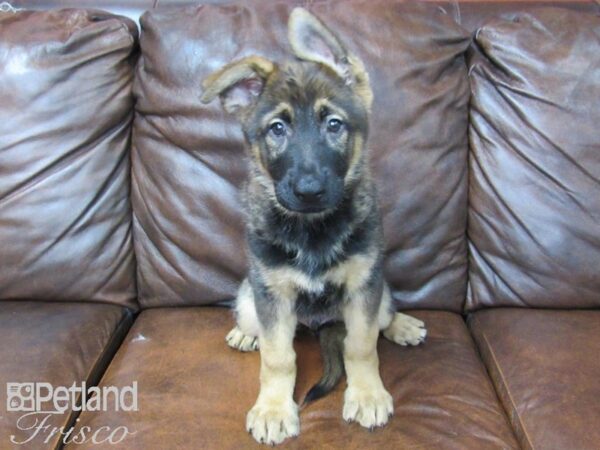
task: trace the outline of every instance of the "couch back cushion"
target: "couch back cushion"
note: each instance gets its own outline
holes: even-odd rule
[[[241,5],[188,7],[153,11],[142,16],[142,58],[137,71],[134,91],[137,99],[132,151],[134,228],[141,305],[146,306],[212,303],[232,298],[247,269],[239,189],[247,175],[243,138],[239,124],[222,110],[218,100],[207,106],[200,103],[201,83],[206,76],[232,60],[255,53],[277,61],[291,57],[287,36],[287,19],[293,5],[289,3],[253,2]],[[309,9],[323,20],[365,62],[375,92],[369,148],[383,214],[386,243],[385,271],[398,305],[404,308],[433,308],[461,310],[466,292],[466,198],[468,80],[463,55],[470,37],[446,15],[435,7],[387,2],[330,2],[309,3]]]
[[[468,309],[501,305],[564,308],[600,306],[600,154],[600,16],[557,9],[542,9],[525,13],[511,14],[490,22],[479,30],[475,39],[482,54],[474,60],[471,70],[472,102],[470,131],[471,147],[470,206],[469,210],[470,286],[467,304]]]
[[[48,12],[0,12],[0,299],[75,300],[109,302],[136,307],[135,272],[131,229],[129,141],[133,104],[131,89],[133,76],[132,57],[137,31],[133,22],[103,13],[79,10],[64,10]]]

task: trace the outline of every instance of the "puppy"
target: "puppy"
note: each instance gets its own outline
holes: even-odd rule
[[[322,379],[309,392],[305,401],[317,399],[332,390],[346,371],[347,381],[343,410],[343,418],[369,428],[385,425],[393,411],[392,398],[383,385],[379,373],[376,345],[380,329],[385,337],[401,345],[416,345],[424,340],[426,332],[422,321],[394,311],[389,290],[382,276],[383,237],[375,190],[369,169],[365,146],[373,97],[368,75],[361,60],[347,51],[337,36],[315,17],[302,8],[295,8],[289,18],[289,42],[296,58],[279,65],[260,56],[249,56],[229,64],[205,79],[202,100],[205,104],[219,96],[225,110],[237,116],[242,125],[249,152],[249,178],[243,195],[247,220],[247,242],[250,268],[236,299],[237,326],[226,337],[228,345],[242,351],[261,350],[260,395],[247,416],[246,428],[258,442],[276,444],[299,433],[298,407],[293,399],[296,371],[293,339],[298,322],[318,331],[325,369]]]

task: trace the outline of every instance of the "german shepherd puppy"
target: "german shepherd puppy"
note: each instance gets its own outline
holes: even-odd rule
[[[426,331],[421,321],[394,311],[389,290],[382,276],[383,237],[375,190],[365,152],[370,110],[373,96],[363,63],[345,49],[338,37],[304,9],[295,8],[289,18],[289,41],[296,59],[283,64],[276,64],[260,56],[249,56],[229,64],[205,79],[202,100],[205,104],[219,96],[226,111],[235,114],[241,122],[250,153],[249,180],[244,190],[244,202],[247,215],[247,239],[250,269],[240,288],[236,301],[237,326],[226,337],[228,345],[242,351],[261,350],[260,392],[256,403],[247,416],[246,428],[258,442],[275,444],[299,433],[298,407],[293,399],[296,371],[293,339],[298,322],[318,331],[324,363],[324,377],[308,392],[305,402],[321,397],[334,388],[345,371],[347,376],[343,413],[344,420],[357,422],[368,428],[385,425],[393,411],[392,398],[383,385],[379,373],[376,345],[380,329],[385,337],[401,345],[417,345],[425,339]]]

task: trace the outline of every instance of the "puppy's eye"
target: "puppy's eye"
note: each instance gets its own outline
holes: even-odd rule
[[[332,133],[336,133],[339,132],[343,125],[342,121],[336,118],[332,118],[328,120],[327,125],[327,131]]]
[[[286,125],[281,121],[278,121],[274,122],[270,125],[269,130],[273,135],[279,137],[283,136],[286,132]]]

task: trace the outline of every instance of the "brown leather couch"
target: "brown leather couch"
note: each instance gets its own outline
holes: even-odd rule
[[[239,188],[246,174],[240,128],[216,103],[206,106],[199,103],[201,79],[234,57],[257,52],[278,60],[288,54],[284,26],[293,2],[259,2],[191,7],[184,1],[14,1],[15,12],[0,6],[0,188],[0,449],[27,448],[221,449],[260,448],[244,430],[245,415],[257,396],[259,355],[236,353],[223,340],[234,321],[227,307],[246,270]],[[379,349],[382,378],[395,400],[395,415],[386,427],[370,432],[341,419],[343,384],[329,396],[301,409],[301,436],[283,443],[283,448],[600,449],[600,4],[593,2],[401,2],[324,0],[303,3],[329,24],[366,63],[375,93],[370,143],[372,165],[378,182],[387,244],[385,269],[397,306],[425,321],[429,331],[426,344],[411,349],[380,341]],[[138,389],[138,411],[65,411],[61,414],[13,412],[15,396],[6,383],[47,382],[56,387],[77,384],[124,387],[136,381]],[[299,371],[295,397],[300,400],[322,372],[315,337],[301,330],[296,343]],[[110,444],[108,434],[125,428],[130,432],[119,444]],[[70,6],[93,9],[36,11]]]

